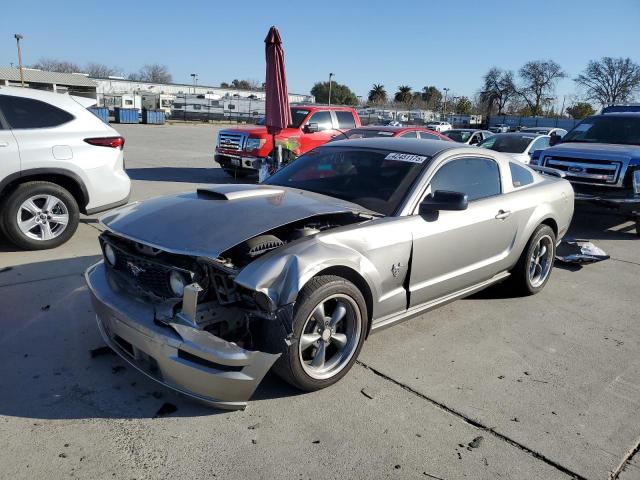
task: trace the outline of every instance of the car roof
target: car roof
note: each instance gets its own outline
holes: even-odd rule
[[[622,112],[618,112],[614,111],[614,112],[605,113],[601,114],[593,115],[585,118],[604,117],[640,117],[640,112],[632,112],[628,111]]]
[[[333,141],[322,146],[319,148],[334,147],[365,148],[386,150],[412,154],[416,155],[433,156],[445,150],[460,147],[456,142],[451,142],[440,140],[412,139],[392,137],[392,138],[384,137],[386,138],[367,138]]]
[[[292,109],[317,110],[332,110],[343,111],[347,110],[349,111],[354,110],[353,107],[343,106],[339,106],[315,104],[296,104],[291,106]]]
[[[508,132],[506,133],[500,133],[496,134],[492,137],[490,138],[497,137],[505,137],[509,136],[512,137],[516,136],[525,137],[534,137],[532,138],[545,137],[550,135],[542,134],[536,134],[536,132]]]
[[[396,132],[416,130],[428,130],[428,129],[421,127],[398,126],[380,125],[370,125],[366,126],[356,127],[350,130],[372,130],[381,131]]]
[[[446,132],[444,132],[445,134],[448,132],[454,132],[458,131],[463,132],[477,132],[486,131],[481,129],[463,128],[453,128],[455,129],[451,129]]]

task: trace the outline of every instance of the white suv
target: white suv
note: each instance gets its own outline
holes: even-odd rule
[[[123,148],[124,138],[87,109],[95,100],[55,93],[17,87],[0,87],[0,227],[9,241],[21,248],[30,250],[52,248],[66,242],[78,227],[79,213],[91,214],[124,204],[129,200],[130,180],[124,170]]]

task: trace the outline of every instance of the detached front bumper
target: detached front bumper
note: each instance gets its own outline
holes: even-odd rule
[[[107,345],[132,366],[152,379],[178,392],[216,407],[227,409],[242,409],[279,355],[247,350],[204,331],[185,324],[178,319],[168,325],[155,321],[155,312],[152,304],[144,303],[117,291],[117,285],[109,281],[108,273],[102,261],[88,268],[85,274],[96,316],[99,330]]]

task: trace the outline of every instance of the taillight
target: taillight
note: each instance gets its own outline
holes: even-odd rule
[[[124,144],[126,139],[120,136],[115,137],[104,137],[88,138],[84,139],[85,142],[95,146],[99,146],[123,149]]]

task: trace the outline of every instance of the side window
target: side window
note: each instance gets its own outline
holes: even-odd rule
[[[430,191],[434,192],[438,190],[442,190],[460,192],[467,194],[468,201],[472,201],[497,195],[501,193],[501,186],[499,166],[495,161],[481,158],[463,158],[450,161],[444,164],[434,175],[430,183]]]
[[[525,167],[512,162],[510,162],[509,165],[510,170],[512,179],[512,183],[514,187],[521,187],[533,183],[533,176],[531,172]]]
[[[421,139],[434,140],[440,140],[440,137],[437,136],[426,132],[420,132],[420,137]]]
[[[355,121],[352,112],[348,111],[334,111],[337,117],[338,123],[340,129],[348,129],[355,128]]]
[[[400,136],[402,138],[411,138],[415,139],[418,138],[417,133],[416,131],[410,131],[405,133]]]
[[[537,150],[541,150],[545,149],[549,147],[549,137],[541,137],[536,140],[533,143],[529,151],[533,152]]]
[[[329,130],[333,129],[332,119],[330,111],[321,111],[313,114],[309,119],[308,123],[317,123],[320,131],[325,130]]]
[[[65,111],[47,103],[38,100],[4,95],[0,95],[0,108],[12,129],[25,129],[55,127],[68,122],[74,119],[74,116]]]

